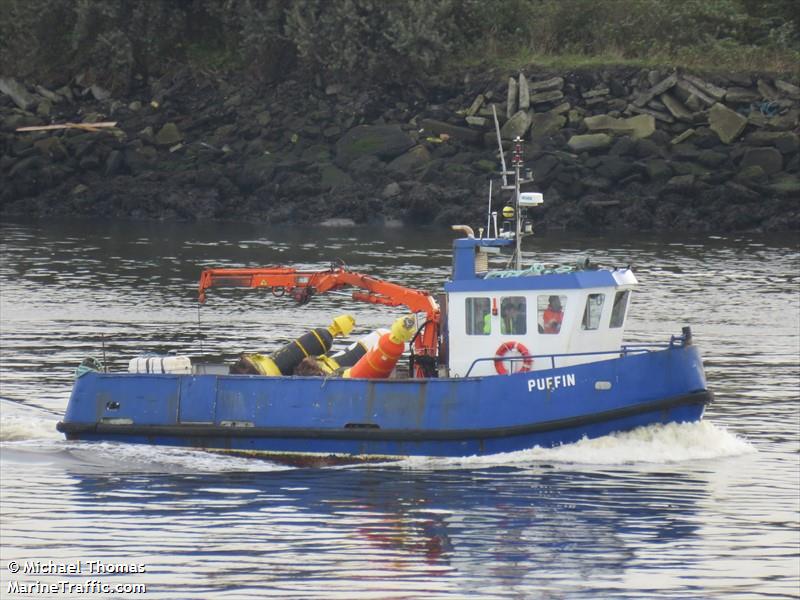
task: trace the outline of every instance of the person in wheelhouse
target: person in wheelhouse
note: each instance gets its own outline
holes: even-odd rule
[[[563,319],[563,312],[561,300],[558,295],[550,295],[548,301],[548,305],[543,314],[543,329],[542,333],[549,334],[555,334],[559,333]]]

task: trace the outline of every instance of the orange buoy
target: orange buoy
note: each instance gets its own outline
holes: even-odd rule
[[[513,341],[509,341],[502,344],[498,349],[496,353],[495,366],[497,373],[501,375],[508,374],[508,369],[506,369],[503,359],[508,352],[513,351],[519,354],[522,359],[522,365],[517,372],[530,372],[533,366],[533,360],[526,346],[519,342]],[[514,372],[513,365],[510,372]]]
[[[410,315],[396,320],[389,331],[381,336],[376,347],[368,352],[352,367],[343,373],[344,378],[388,378],[405,348],[405,343],[413,337],[415,325],[415,319]]]

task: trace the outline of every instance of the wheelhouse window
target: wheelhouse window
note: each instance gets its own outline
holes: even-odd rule
[[[614,298],[609,328],[618,328],[623,326],[630,293],[629,289],[625,291],[620,291],[616,293]]]
[[[526,314],[526,304],[525,297],[521,296],[501,297],[501,333],[508,335],[523,335],[527,333]]]
[[[491,332],[491,319],[490,298],[466,298],[465,303],[466,327],[466,333],[469,335],[489,335]]]
[[[596,294],[588,294],[582,321],[582,329],[587,330],[596,330],[599,328],[603,304],[604,304],[605,294],[596,293]]]
[[[537,318],[539,333],[546,334],[559,334],[566,307],[567,297],[564,295],[541,295],[537,297],[538,319]]]

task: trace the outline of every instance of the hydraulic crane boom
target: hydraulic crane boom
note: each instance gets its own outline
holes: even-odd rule
[[[277,297],[288,294],[301,305],[307,303],[312,296],[349,286],[364,291],[354,291],[351,297],[355,300],[390,306],[404,306],[414,313],[425,312],[426,319],[421,332],[416,337],[414,345],[418,354],[436,358],[438,329],[440,318],[440,309],[434,297],[426,292],[409,288],[365,275],[349,271],[342,267],[334,266],[327,270],[307,271],[284,267],[250,268],[231,268],[205,269],[201,274],[199,285],[199,299],[201,303],[205,301],[207,289],[214,287],[240,287],[269,289]]]

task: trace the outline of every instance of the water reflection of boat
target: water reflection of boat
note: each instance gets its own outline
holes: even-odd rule
[[[304,304],[321,295],[354,286],[353,300],[406,309],[406,314],[396,319],[389,330],[369,333],[338,354],[331,353],[334,338],[349,334],[355,324],[352,316],[337,317],[328,328],[317,328],[271,354],[243,354],[235,364],[208,363],[189,356],[145,356],[132,359],[128,373],[111,373],[88,361],[81,367],[60,430],[71,439],[106,440],[273,453],[283,455],[336,455],[361,458],[416,455],[458,456],[496,453],[561,444],[650,424],[700,420],[710,399],[700,357],[688,328],[663,344],[624,345],[623,334],[631,294],[638,282],[630,268],[603,267],[584,259],[570,266],[523,265],[520,241],[531,230],[522,212],[542,202],[541,194],[521,192],[521,148],[517,143],[511,174],[515,175],[510,203],[502,209],[502,228],[490,208],[485,231],[459,226],[464,237],[454,240],[451,278],[438,296],[353,272],[338,263],[318,271],[287,268],[206,269],[200,279],[200,301],[211,287],[240,287],[266,290]],[[503,269],[491,268],[489,258],[511,249],[512,256]]]
[[[651,576],[654,565],[664,570],[664,577],[680,577],[684,550],[703,564],[701,550],[691,550],[703,525],[697,513],[710,497],[707,477],[666,466],[595,468],[493,467],[415,471],[385,467],[338,469],[291,469],[254,472],[131,473],[117,460],[132,450],[118,447],[99,458],[84,447],[84,456],[103,461],[111,477],[72,464],[69,470],[72,509],[89,516],[129,511],[136,526],[113,530],[129,547],[147,546],[152,554],[163,558],[168,577],[160,577],[177,591],[191,582],[218,590],[245,583],[253,588],[252,596],[288,584],[296,597],[320,597],[320,585],[353,586],[343,597],[363,597],[363,586],[381,597],[434,597],[448,589],[460,598],[471,584],[479,597],[536,597],[544,589],[561,598],[598,588],[640,568]],[[147,456],[160,471],[170,453],[140,453],[139,460]],[[200,548],[191,532],[199,526],[212,532]],[[336,571],[336,582],[315,575]],[[183,568],[188,555],[195,568],[190,572]],[[181,468],[189,471],[194,459],[187,458]],[[406,588],[413,581],[429,591]],[[103,538],[87,540],[88,544],[109,543]],[[176,569],[168,557],[179,556]],[[641,555],[651,557],[642,567]]]

